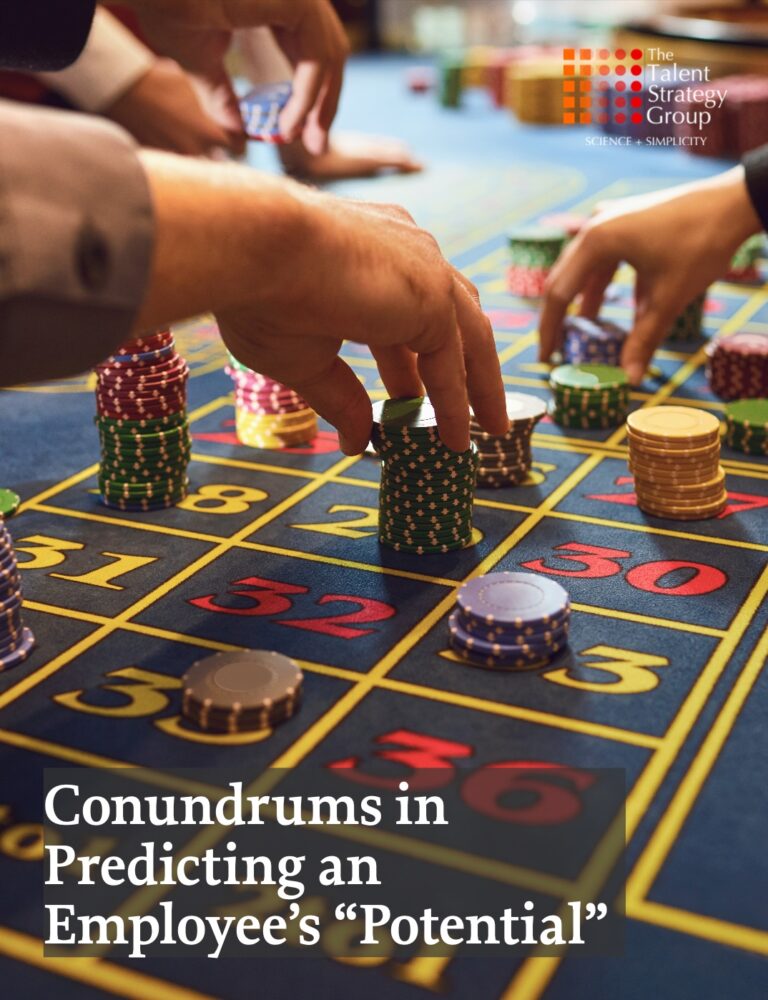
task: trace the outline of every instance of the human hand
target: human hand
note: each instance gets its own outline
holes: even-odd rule
[[[345,32],[329,0],[187,0],[131,0],[131,4],[139,11],[146,34],[163,53],[173,55],[189,68],[184,58],[177,54],[179,43],[188,49],[195,46],[188,36],[195,33],[212,35],[216,39],[229,36],[232,30],[243,27],[271,26],[275,38],[294,68],[292,97],[281,114],[280,123],[283,137],[289,143],[301,138],[311,154],[320,154],[326,149],[329,130],[335,116],[342,85],[343,69],[349,50]]]
[[[677,315],[701,292],[724,274],[736,248],[749,236],[762,228],[747,191],[742,166],[714,178],[610,203],[604,210],[592,218],[562,253],[548,280],[540,324],[540,359],[545,362],[560,347],[563,321],[568,306],[580,295],[580,314],[596,319],[606,290],[621,260],[630,264],[636,270],[634,322],[620,359],[632,385],[641,383],[655,348],[660,344]]]
[[[248,309],[222,310],[218,315],[222,335],[232,353],[249,367],[296,389],[318,413],[337,427],[343,451],[348,454],[361,454],[369,440],[372,403],[353,370],[337,356],[345,339],[369,345],[390,398],[429,395],[436,411],[441,437],[448,446],[458,451],[468,448],[468,397],[481,424],[494,433],[505,433],[508,427],[503,387],[491,326],[481,309],[475,287],[444,260],[435,240],[401,208],[341,200],[313,192],[310,201],[310,232],[289,257],[282,280],[276,272],[271,287],[263,288]]]
[[[326,151],[318,155],[311,155],[301,141],[279,147],[281,161],[287,174],[317,183],[362,177],[373,177],[385,171],[407,174],[419,172],[423,169],[422,164],[415,160],[405,144],[393,139],[358,135],[334,135]]]
[[[233,149],[237,140],[205,110],[192,81],[175,61],[168,59],[157,59],[150,69],[124,94],[102,113],[125,128],[143,145],[193,156],[206,156],[218,149]]]

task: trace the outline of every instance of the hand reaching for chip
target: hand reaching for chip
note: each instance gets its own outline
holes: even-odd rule
[[[158,227],[150,289],[137,323],[137,329],[153,328],[209,310],[216,314],[227,346],[242,363],[298,391],[312,408],[337,427],[344,452],[356,455],[364,450],[371,431],[371,402],[353,370],[338,355],[344,339],[369,344],[390,397],[421,396],[425,387],[435,408],[441,436],[448,446],[459,452],[469,447],[469,400],[482,426],[493,434],[505,434],[509,425],[500,369],[490,324],[482,312],[475,287],[444,259],[435,240],[401,208],[335,198],[292,182],[231,165],[210,165],[146,151],[141,154],[152,190]]]
[[[745,239],[763,227],[747,192],[743,167],[737,167],[719,176],[667,190],[613,202],[590,220],[561,255],[549,276],[540,323],[540,359],[545,362],[561,345],[562,325],[568,306],[579,296],[581,314],[594,319],[598,315],[606,288],[623,260],[636,270],[634,322],[620,359],[632,384],[640,384],[656,347],[660,344],[676,316],[701,292],[725,273],[733,254]]]

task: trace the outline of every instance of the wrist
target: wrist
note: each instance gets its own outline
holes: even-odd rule
[[[753,203],[747,184],[743,166],[738,166],[720,175],[711,182],[713,196],[719,201],[718,219],[724,239],[736,248],[748,238],[762,229],[762,223]]]
[[[257,303],[280,293],[280,285],[287,285],[299,254],[307,247],[311,216],[306,189],[287,179],[274,177],[231,165],[217,165],[150,151],[139,152],[150,185],[156,223],[154,251],[150,287],[137,322],[138,329],[160,326],[208,311],[219,312],[257,307]]]

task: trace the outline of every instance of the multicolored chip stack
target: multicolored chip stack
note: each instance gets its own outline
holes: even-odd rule
[[[543,295],[546,278],[569,238],[562,228],[533,225],[513,230],[508,235],[508,241],[511,261],[507,274],[509,292],[524,297],[538,297]]]
[[[489,434],[482,429],[473,414],[470,425],[470,436],[478,451],[477,485],[481,487],[506,487],[518,485],[524,481],[531,467],[531,435],[536,424],[546,413],[546,404],[536,396],[520,393],[506,392],[507,411],[510,421],[510,429],[505,435],[499,436]]]
[[[724,278],[728,281],[749,283],[759,281],[761,277],[758,264],[765,252],[765,241],[764,234],[760,233],[752,236],[741,245],[734,255],[730,263],[729,268]]]
[[[550,383],[554,396],[549,408],[550,417],[562,427],[578,429],[604,429],[618,426],[625,420],[629,404],[629,387],[626,374],[621,368],[599,364],[560,365],[551,372]]]
[[[666,340],[671,341],[696,341],[702,338],[702,323],[707,293],[705,292],[698,296],[680,313],[667,333]]]
[[[568,316],[563,325],[563,359],[566,363],[574,365],[589,363],[618,367],[620,363],[620,355],[627,336],[627,331],[611,321],[592,320],[582,316]]]
[[[189,370],[185,361],[175,350],[171,331],[162,331],[127,343],[118,352],[96,368],[97,423],[101,447],[99,486],[104,505],[126,511],[147,511],[173,506],[185,497],[188,485],[187,468],[192,450],[186,408],[186,390]]]
[[[316,438],[318,430],[317,415],[299,394],[267,376],[256,373],[246,367],[229,354],[230,364],[226,369],[235,386],[236,433],[241,443],[250,447],[274,450],[311,443]]]
[[[447,448],[439,436],[434,410],[427,398],[381,400],[374,404],[373,441],[382,463],[379,503],[379,542],[396,550],[419,555],[443,553],[462,548],[472,542],[472,513],[478,463],[478,454],[474,442],[466,452],[457,453]]]
[[[720,422],[713,414],[687,406],[660,406],[637,410],[627,417],[630,470],[634,477],[638,508],[653,516],[676,520],[700,520],[716,516],[722,511],[726,503],[725,474],[720,465]]]
[[[296,714],[301,702],[303,675],[297,663],[288,657],[267,649],[215,654],[193,664],[183,678],[182,715],[205,731],[224,733],[256,732],[272,728]]]
[[[728,447],[748,455],[763,456],[768,455],[768,398],[741,399],[727,404],[725,409],[726,423],[726,432],[723,439]]]
[[[280,133],[279,118],[292,95],[292,86],[290,82],[263,84],[252,89],[240,102],[240,111],[246,136],[253,140],[279,145],[285,141]]]
[[[571,611],[569,594],[558,583],[547,577],[531,573],[499,572],[472,579],[460,587],[457,594],[457,609],[449,616],[450,645],[463,661],[472,665],[494,669],[513,670],[534,669],[547,664],[567,645]]]
[[[741,332],[714,339],[705,349],[708,357],[707,370],[708,383],[713,393],[724,400],[731,400],[747,398],[760,398],[768,396],[768,335],[749,332]]]
[[[0,515],[0,672],[18,665],[27,659],[35,645],[35,639],[31,630],[22,623],[22,595],[20,578],[11,537]]]

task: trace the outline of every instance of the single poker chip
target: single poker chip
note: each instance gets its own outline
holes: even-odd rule
[[[303,682],[303,674],[294,660],[277,652],[264,650],[249,650],[241,652],[216,654],[194,663],[182,679],[183,689],[182,712],[186,717],[193,716],[193,720],[204,729],[215,727],[219,730],[239,727],[242,722],[249,728],[259,728],[280,717],[284,719],[287,708],[299,700]]]
[[[692,508],[670,507],[661,508],[645,503],[639,508],[645,513],[663,519],[693,521],[691,520],[706,520],[718,516],[723,510],[727,501],[727,497],[723,501],[706,508]]]
[[[457,594],[457,602],[463,616],[491,626],[520,629],[530,625],[544,625],[560,618],[569,604],[568,594],[560,584],[546,577],[530,573],[510,572],[500,572],[478,577],[462,585]]]
[[[412,398],[377,400],[373,405],[373,422],[384,428],[386,432],[396,429],[400,431],[436,430],[437,422],[434,409],[430,401],[425,397],[416,397]]]
[[[554,368],[550,375],[550,380],[553,386],[576,389],[586,389],[591,391],[617,389],[627,385],[627,375],[621,368],[597,364],[585,364],[583,365],[564,365]]]
[[[726,418],[742,428],[758,429],[768,433],[768,398],[754,398],[752,399],[743,399],[728,403],[725,408]]]
[[[20,497],[12,490],[5,488],[0,488],[0,517],[8,519],[13,516],[18,510],[21,503]]]
[[[464,648],[449,635],[449,644],[451,648],[458,656],[462,663],[486,669],[513,672],[536,670],[551,663],[551,657],[532,658],[522,657],[501,659],[491,656],[484,656],[473,652]]]
[[[630,430],[647,439],[673,442],[683,440],[689,444],[699,440],[708,441],[713,435],[718,438],[720,428],[719,419],[712,414],[694,407],[682,406],[660,406],[637,409],[627,417],[627,424]]]
[[[276,144],[284,142],[280,129],[279,119],[292,94],[292,85],[288,82],[260,84],[248,92],[240,102],[240,110],[246,135],[253,140]]]

